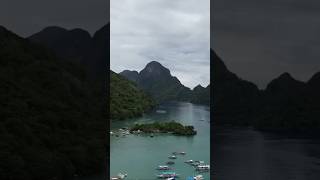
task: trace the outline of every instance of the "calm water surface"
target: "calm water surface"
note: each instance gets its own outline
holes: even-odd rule
[[[193,125],[197,131],[197,135],[190,137],[167,135],[155,135],[153,138],[145,135],[130,135],[123,137],[110,136],[110,175],[112,176],[116,175],[120,172],[126,172],[128,175],[128,180],[150,180],[157,179],[155,175],[160,171],[154,169],[160,165],[164,165],[168,161],[172,161],[167,158],[173,152],[177,152],[186,151],[186,156],[178,155],[173,166],[175,172],[181,175],[179,179],[183,180],[187,178],[185,177],[200,174],[195,171],[193,167],[183,162],[190,159],[195,160],[202,160],[209,165],[210,161],[210,108],[206,106],[201,106],[188,103],[169,103],[161,105],[151,112],[142,117],[123,121],[112,122],[111,129],[114,131],[122,127],[129,127],[134,125],[134,123],[145,123],[171,121],[174,120],[186,125]],[[209,173],[202,173],[206,179],[210,179]],[[156,110],[162,110],[167,113],[160,112],[156,112]]]
[[[320,140],[316,138],[311,139],[311,138],[292,137],[291,135],[285,134],[264,133],[248,128],[213,128],[212,146],[213,150],[212,157],[214,173],[214,179],[221,180],[306,180],[320,180]]]

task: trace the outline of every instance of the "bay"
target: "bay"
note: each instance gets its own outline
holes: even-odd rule
[[[207,179],[210,179],[210,173],[197,173],[194,168],[184,162],[190,159],[195,160],[203,160],[206,164],[210,164],[210,108],[207,106],[196,105],[191,103],[177,102],[172,102],[160,105],[150,112],[141,117],[120,121],[111,121],[111,131],[116,131],[120,128],[127,127],[131,127],[136,123],[168,122],[173,120],[179,122],[184,125],[193,125],[198,134],[192,137],[180,136],[176,136],[168,134],[157,134],[153,137],[146,135],[133,135],[131,134],[124,137],[110,136],[110,175],[115,176],[120,172],[124,172],[128,174],[127,180],[150,180],[157,179],[156,176],[159,172],[156,168],[160,165],[164,165],[168,161],[173,161],[168,159],[172,152],[186,152],[186,155],[178,155],[173,166],[175,172],[180,175],[180,179],[186,179],[186,177],[201,174]]]

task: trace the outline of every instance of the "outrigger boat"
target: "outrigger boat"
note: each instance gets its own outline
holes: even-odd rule
[[[158,166],[157,170],[171,170],[171,168],[167,166]]]
[[[195,166],[204,165],[204,161],[195,161],[190,165]]]
[[[156,176],[159,178],[175,178],[179,176],[179,175],[174,172],[164,172]]]
[[[198,165],[196,168],[197,171],[206,171],[210,170],[210,165]]]
[[[114,177],[111,177],[111,180],[122,180],[126,178],[127,176],[127,174],[118,173],[118,175]]]
[[[191,176],[187,177],[187,179],[185,180],[204,180],[203,176],[202,175],[199,175],[195,176]]]
[[[185,161],[185,163],[189,163],[190,164],[194,162],[193,160],[187,160],[189,161]]]

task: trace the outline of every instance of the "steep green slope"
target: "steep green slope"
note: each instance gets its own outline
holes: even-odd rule
[[[177,77],[172,76],[169,69],[165,67],[158,62],[152,61],[147,64],[145,68],[138,73],[134,71],[130,71],[126,70],[119,74],[132,81],[137,83],[138,87],[142,89],[153,97],[159,103],[167,101],[190,101],[192,93],[190,89],[186,87],[179,81]]]
[[[46,49],[14,34],[4,28],[0,27],[0,150],[0,179],[16,180],[71,179],[75,176],[85,176],[104,172],[105,146],[105,135],[106,121],[104,111],[105,106],[103,95],[99,89],[94,89],[95,85],[87,83],[83,70],[79,67],[60,59]]]
[[[110,72],[110,119],[122,119],[129,118],[141,115],[144,112],[149,109],[154,105],[154,101],[143,92],[139,89],[137,87],[134,83],[111,71]]]
[[[206,86],[208,87],[203,87],[200,85],[196,86],[192,91],[192,95],[191,102],[195,104],[210,105],[210,85]]]

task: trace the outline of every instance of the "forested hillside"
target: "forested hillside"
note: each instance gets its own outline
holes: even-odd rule
[[[110,115],[111,119],[121,119],[130,118],[142,115],[142,113],[152,108],[155,104],[152,98],[147,95],[141,90],[136,86],[136,84],[115,73],[115,72],[110,71]]]
[[[4,28],[0,27],[0,150],[0,179],[15,180],[71,179],[76,176],[85,176],[104,172],[105,146],[105,131],[106,127],[105,100],[104,93],[93,84],[86,80],[86,74],[82,67],[64,59],[59,58],[47,48],[33,43],[26,39],[21,38]]]

